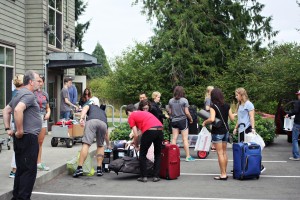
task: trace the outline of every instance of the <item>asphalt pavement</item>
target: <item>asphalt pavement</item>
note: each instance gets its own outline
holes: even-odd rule
[[[267,147],[263,151],[263,163],[267,170],[261,175],[259,180],[246,180],[242,181],[233,179],[230,173],[228,181],[218,181],[213,179],[213,177],[219,175],[219,170],[216,152],[211,152],[207,158],[202,160],[198,159],[194,162],[184,162],[184,150],[181,147],[181,176],[175,180],[163,180],[155,183],[150,180],[146,183],[141,183],[136,181],[137,175],[127,174],[121,173],[118,175],[112,172],[106,173],[101,177],[94,176],[74,178],[66,173],[66,162],[78,153],[81,147],[80,143],[75,145],[71,148],[66,148],[64,144],[61,144],[57,147],[51,147],[50,141],[52,136],[48,135],[45,140],[43,151],[43,161],[52,169],[47,172],[38,172],[36,182],[32,196],[33,200],[41,199],[45,200],[52,199],[58,200],[79,199],[167,199],[256,199],[299,199],[300,193],[300,161],[291,161],[287,158],[291,156],[291,144],[286,142],[286,136],[280,136],[276,138],[274,143]],[[8,178],[12,150],[4,150],[0,154],[1,163],[0,174],[0,199],[10,199],[13,185],[13,179]],[[232,167],[232,151],[229,146],[228,151],[229,158],[228,173]],[[196,157],[196,153],[191,147],[190,151],[192,156]],[[91,151],[95,150],[95,144],[91,147]]]

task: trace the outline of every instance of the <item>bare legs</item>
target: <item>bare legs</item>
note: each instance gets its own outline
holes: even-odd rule
[[[226,174],[227,169],[228,159],[226,148],[227,148],[227,143],[225,142],[221,142],[223,143],[215,143],[216,150],[218,155],[218,160],[221,174],[220,177],[223,178],[227,177],[227,172]]]
[[[41,163],[42,147],[43,143],[46,133],[46,128],[44,128],[46,127],[42,128],[40,132],[38,137],[39,149],[38,157],[37,162],[38,164]]]
[[[184,148],[186,154],[186,158],[189,158],[190,156],[189,148],[188,137],[189,130],[187,129],[181,131],[182,137]],[[172,128],[172,139],[171,144],[176,144],[179,133],[179,129]]]

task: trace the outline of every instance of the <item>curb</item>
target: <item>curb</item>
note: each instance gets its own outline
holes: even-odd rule
[[[52,170],[47,173],[44,174],[39,177],[36,178],[33,190],[37,187],[40,186],[45,183],[53,179],[63,173],[66,172],[67,168],[66,163]],[[12,192],[14,191],[12,190],[10,191],[5,193],[0,196],[0,200],[7,200],[12,198],[13,196]],[[95,155],[96,151],[97,150],[94,150],[88,153],[93,157]]]

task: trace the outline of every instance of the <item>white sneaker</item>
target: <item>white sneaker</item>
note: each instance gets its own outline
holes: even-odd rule
[[[289,160],[298,161],[300,161],[300,158],[298,158],[290,157]]]
[[[37,169],[41,171],[48,171],[51,169],[48,167],[43,163],[39,163],[38,165],[37,163]]]

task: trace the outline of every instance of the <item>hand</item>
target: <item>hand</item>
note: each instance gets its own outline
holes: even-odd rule
[[[288,118],[289,117],[287,113],[285,116],[285,118]]]
[[[233,134],[236,135],[237,134],[237,130],[236,127],[233,131]]]
[[[80,121],[80,125],[83,126],[85,125],[85,120],[81,118]]]
[[[45,117],[44,115],[44,120],[48,120],[50,117],[50,113],[46,113]]]
[[[18,138],[19,139],[23,137],[23,132],[18,132],[17,130],[15,134],[16,138]]]
[[[193,120],[190,120],[190,124],[194,123],[193,122]]]
[[[112,150],[112,149],[111,145],[108,145],[107,148],[108,149]]]
[[[137,152],[140,151],[140,147],[138,146],[136,147],[135,145],[135,148]]]
[[[10,136],[13,136],[13,131],[11,130],[7,130],[7,134]]]
[[[202,127],[205,127],[206,125],[204,121],[202,124]]]
[[[252,128],[251,132],[254,134],[257,134],[255,129]]]

